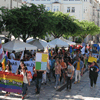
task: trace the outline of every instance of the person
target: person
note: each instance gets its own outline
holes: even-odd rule
[[[87,64],[88,60],[86,54],[84,56],[84,72],[87,67]]]
[[[54,60],[53,57],[51,57],[50,62],[51,62],[50,71],[51,77],[53,75],[53,71],[55,62],[55,58]]]
[[[16,70],[16,74],[20,74],[21,73],[23,68],[25,67],[26,71],[27,72],[28,71],[27,66],[26,67],[23,61],[21,61],[17,71]]]
[[[76,60],[73,64],[73,66],[76,65],[75,68],[75,80],[74,84],[78,83],[77,82],[77,75],[79,77],[78,84],[80,82],[81,76],[82,74],[83,76],[83,71],[84,63],[82,62],[80,57],[79,57],[77,62]],[[80,74],[81,74],[81,75],[80,76]]]
[[[9,66],[11,72],[12,68],[10,61],[8,59],[7,65]]]
[[[96,84],[98,76],[99,68],[97,64],[95,63],[97,62],[93,62],[92,65],[89,66],[89,74],[91,89],[93,87],[93,83],[94,83],[94,87],[96,87]]]
[[[23,91],[22,95],[22,99],[24,99],[27,94],[26,94],[28,83],[30,86],[30,82],[29,79],[27,75],[26,68],[24,68],[26,67],[22,68],[22,72],[19,74],[23,75],[23,84],[22,91]]]
[[[60,66],[61,65],[62,72],[64,80],[64,84],[66,80],[65,74],[65,70],[67,67],[66,62],[65,64],[63,57],[61,60]]]
[[[66,72],[67,80],[67,90],[69,90],[70,92],[72,84],[72,79],[74,74],[74,70],[75,70],[73,65],[72,65],[70,61],[68,63],[67,74]]]
[[[36,94],[40,94],[41,85],[42,79],[42,73],[43,75],[44,71],[37,71],[35,68],[34,71],[35,75],[37,72],[37,76],[35,80],[36,92]]]
[[[56,82],[56,83],[54,88],[58,88],[57,87],[60,83],[61,70],[61,66],[59,60],[56,60],[55,70]]]
[[[7,65],[6,66],[5,72],[11,73],[11,67]],[[6,92],[6,95],[4,96],[8,96],[10,93],[11,92]]]
[[[10,58],[14,60],[15,60],[15,52],[14,49],[10,55]]]
[[[2,64],[0,62],[0,71],[2,71]]]

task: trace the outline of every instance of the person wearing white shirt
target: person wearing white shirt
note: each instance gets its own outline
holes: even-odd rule
[[[21,74],[22,76],[23,74],[23,90],[22,88],[23,92],[22,94],[22,98],[23,100],[26,95],[27,87],[29,83],[30,86],[30,82],[28,76],[27,78],[26,68],[23,68]]]
[[[12,51],[11,55],[10,53],[10,58],[13,59],[15,59],[15,51]]]

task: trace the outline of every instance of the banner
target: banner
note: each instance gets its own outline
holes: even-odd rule
[[[10,61],[12,68],[12,73],[16,73],[17,70],[20,64],[20,61],[9,59],[8,60]],[[24,64],[27,66],[28,70],[29,71],[30,71],[32,75],[34,74],[33,69],[34,65],[35,67],[35,62],[31,61],[24,61]]]
[[[28,71],[30,71],[33,77],[34,72],[33,71],[33,67],[35,66],[35,62],[31,61],[24,61],[24,63],[27,67]]]
[[[92,56],[96,58],[97,58],[98,61],[99,59],[99,54],[95,53],[92,53]]]
[[[1,41],[1,38],[0,41],[0,62],[2,62],[3,58],[3,49]]]
[[[20,64],[20,61],[15,60],[11,59],[7,59],[10,61],[12,68],[12,73],[16,73],[17,70]]]
[[[23,75],[16,75],[12,73],[4,72],[0,71],[0,90],[4,90],[4,91],[18,93],[22,93],[22,89],[23,79]]]
[[[49,54],[41,53],[36,53],[36,62],[35,69],[38,70],[46,70],[47,68],[48,55]]]

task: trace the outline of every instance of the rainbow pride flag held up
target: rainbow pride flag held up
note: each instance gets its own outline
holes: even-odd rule
[[[2,63],[2,69],[5,70],[6,68],[7,63],[8,59],[7,55],[3,58]]]
[[[14,75],[16,74],[6,72],[0,71],[0,90],[4,90],[4,91],[18,93],[22,93],[22,89],[23,79],[23,75]]]

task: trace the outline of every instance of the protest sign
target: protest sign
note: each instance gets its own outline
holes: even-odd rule
[[[96,58],[97,58],[98,61],[99,59],[99,54],[95,53],[92,53],[92,56]]]
[[[20,64],[20,61],[9,59],[8,60],[10,61],[12,68],[12,73],[16,73],[17,70]],[[31,61],[24,61],[24,63],[27,67],[29,72],[30,71],[32,74],[33,76],[33,67],[35,66],[35,62]]]
[[[12,67],[12,73],[16,73],[17,70],[20,64],[20,61],[15,60],[11,59],[7,59],[9,60]]]
[[[23,75],[16,75],[12,73],[4,72],[0,71],[0,90],[4,90],[4,91],[18,93],[22,93],[22,89],[23,79]]]
[[[92,63],[93,62],[97,62],[97,58],[93,57],[89,57],[88,60],[88,62]]]
[[[35,62],[31,61],[24,61],[24,63],[27,67],[28,71],[30,71],[33,77],[34,72],[33,71],[33,67],[35,66]]]
[[[46,70],[47,68],[48,55],[49,54],[43,53],[36,53],[36,62],[35,69],[38,70]]]

